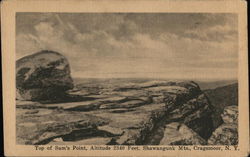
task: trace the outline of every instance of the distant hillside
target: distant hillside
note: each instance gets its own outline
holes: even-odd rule
[[[229,85],[236,83],[237,83],[237,80],[228,80],[212,81],[200,81],[196,80],[198,81],[195,80],[195,82],[199,84],[200,88],[203,90],[210,89],[214,89],[218,87],[221,87]]]
[[[220,116],[226,106],[238,105],[238,83],[235,83],[233,84],[213,89],[204,90],[211,103],[214,107],[215,110],[213,120],[214,118],[214,126],[215,128],[219,125],[221,124],[222,120]]]
[[[224,106],[238,105],[238,83],[234,83],[234,84],[229,85],[221,87],[220,87],[213,89],[204,90],[204,91],[207,95],[209,99],[214,106],[219,106],[217,105]]]

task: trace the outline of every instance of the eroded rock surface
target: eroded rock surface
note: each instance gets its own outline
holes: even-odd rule
[[[43,51],[24,57],[16,61],[16,98],[20,100],[32,100],[36,101],[38,100],[57,99],[65,96],[65,91],[73,88],[73,81],[70,75],[70,69],[69,64],[66,58],[60,54],[56,52],[50,51]]]
[[[238,106],[238,83],[234,83],[232,84],[231,84],[219,87],[212,89],[208,89],[203,92],[208,96],[208,97],[214,109],[213,118],[214,129],[218,128],[223,122],[221,115],[224,111],[224,108],[227,106]]]
[[[224,123],[236,123],[237,125],[238,121],[238,106],[229,106],[225,107],[223,114],[221,116],[223,120]]]
[[[107,119],[100,118],[92,115],[82,114],[79,112],[72,112],[60,110],[42,109],[37,109],[33,110],[29,109],[17,109],[17,114],[16,118],[17,128],[16,132],[17,134],[17,142],[20,144],[45,144],[57,137],[62,137],[73,132],[78,131],[85,133],[86,135],[92,131],[96,131],[98,126],[104,125],[108,123]]]
[[[100,140],[99,144],[123,144],[129,145],[158,144],[204,144],[206,139],[212,134],[211,117],[212,110],[206,97],[200,89],[198,85],[194,82],[164,81],[131,82],[115,83],[107,81],[106,83],[80,84],[70,91],[70,95],[87,98],[77,102],[46,103],[26,101],[17,101],[17,142],[23,144],[66,144],[72,142],[86,144],[98,144],[96,140]],[[167,135],[171,129],[177,135],[181,137],[175,141],[171,141],[175,135]],[[178,127],[170,128],[175,122],[178,123]]]
[[[195,132],[191,129],[186,126],[186,125],[175,122],[168,124],[165,127],[164,136],[160,143],[160,145],[202,145],[206,144],[206,141],[202,138]]]
[[[221,116],[223,120],[224,123],[217,128],[213,133],[211,137],[209,138],[208,143],[212,145],[237,145],[238,143],[238,106],[226,106],[223,113]]]

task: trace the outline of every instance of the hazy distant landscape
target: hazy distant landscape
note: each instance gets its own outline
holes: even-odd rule
[[[177,79],[161,79],[147,78],[149,79],[143,78],[74,78],[75,85],[76,84],[100,84],[98,83],[102,84],[108,82],[114,84],[118,84],[121,82],[127,82],[140,83],[155,80],[171,81],[172,80],[187,81],[189,80]],[[232,84],[237,83],[237,80],[217,80],[219,81],[213,80],[202,80],[204,81],[198,80],[192,80],[199,84],[200,88],[203,90],[209,89],[213,89],[215,88],[224,86]]]

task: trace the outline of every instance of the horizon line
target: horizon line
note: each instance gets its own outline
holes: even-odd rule
[[[238,81],[238,78],[169,78],[159,77],[161,78],[157,77],[159,78],[155,77],[76,77],[72,76],[73,79],[161,79],[176,80],[210,80],[225,81],[223,80],[232,81]]]

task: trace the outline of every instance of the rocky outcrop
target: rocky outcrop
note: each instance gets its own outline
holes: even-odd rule
[[[139,83],[132,83],[120,82],[116,84],[108,81],[102,84],[87,84],[77,85],[75,89],[69,92],[70,95],[88,97],[88,100],[75,102],[46,103],[26,101],[17,101],[17,112],[19,113],[17,117],[17,127],[18,143],[33,144],[59,144],[70,144],[71,142],[80,143],[98,143],[93,139],[100,140],[99,144],[120,144],[124,145],[165,144],[204,144],[206,140],[212,133],[211,126],[212,121],[211,116],[212,110],[209,102],[197,84],[191,81],[187,82],[150,81]],[[43,123],[48,121],[54,121],[48,126]],[[41,116],[41,110],[49,112]],[[81,121],[88,123],[88,125],[82,125]],[[174,137],[178,135],[180,137],[174,141]],[[31,127],[36,128],[33,131]],[[29,132],[25,133],[28,128]],[[62,119],[55,117],[63,117]],[[177,124],[174,128],[173,124]]]
[[[160,145],[202,145],[206,144],[206,141],[202,138],[195,132],[191,129],[186,126],[186,125],[175,122],[168,124],[165,126],[165,130],[163,139],[161,140]]]
[[[215,129],[223,123],[223,121],[221,117],[221,115],[223,112],[225,107],[228,106],[238,106],[238,83],[234,83],[229,85],[218,87],[214,89],[209,89],[204,91],[205,95],[206,94],[210,101],[214,109],[213,118],[212,116],[214,126],[214,130]]]
[[[196,132],[202,137],[206,139],[210,136],[212,131],[213,125],[211,116],[213,111],[208,100],[204,94],[200,93],[198,96],[194,96],[194,98],[189,100],[184,103],[180,105],[173,104],[173,108],[168,114],[168,121],[176,121],[181,122],[183,123]]]
[[[61,137],[65,138],[69,134],[79,131],[87,136],[91,132],[95,132],[98,126],[104,125],[108,123],[108,120],[99,118],[95,116],[83,114],[79,112],[73,112],[56,110],[46,109],[37,109],[29,110],[31,109],[18,109],[16,117],[17,129],[16,127],[17,136],[17,140],[19,144],[45,144],[57,137]]]
[[[66,91],[73,88],[73,81],[70,75],[70,69],[69,64],[66,58],[60,54],[56,52],[50,51],[43,51],[24,57],[16,61],[16,98],[20,100],[33,100],[37,101],[40,100],[57,99],[64,96]]]
[[[238,106],[227,106],[224,110],[223,114],[221,116],[223,120],[224,123],[217,128],[213,133],[211,137],[209,138],[208,143],[208,144],[215,145],[237,145],[238,143]]]
[[[237,124],[238,122],[238,106],[228,106],[226,107],[225,108],[223,114],[221,116],[223,120],[224,123],[230,123],[228,124],[235,123]]]

